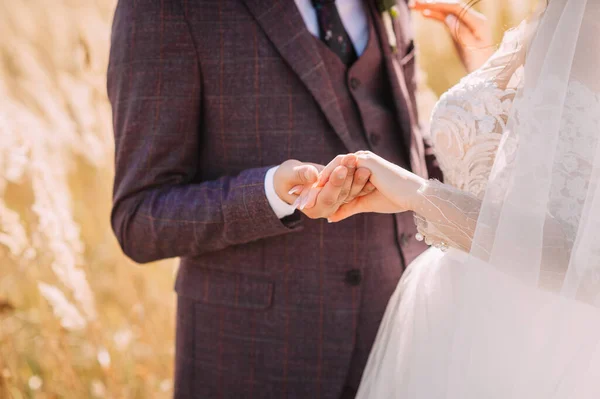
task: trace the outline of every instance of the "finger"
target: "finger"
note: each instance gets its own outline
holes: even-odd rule
[[[370,194],[375,191],[376,187],[370,182],[368,182],[363,189],[358,195],[358,197],[361,197]]]
[[[359,213],[359,209],[357,200],[347,204],[343,204],[335,213],[328,218],[328,222],[333,223],[339,222],[356,214]]]
[[[315,183],[319,177],[319,173],[317,169],[314,165],[308,164],[303,164],[293,168],[293,185],[306,185]]]
[[[303,190],[304,186],[302,185],[297,185],[293,187],[292,188],[288,193],[290,195],[296,195],[300,194]]]
[[[354,177],[356,169],[356,155],[352,154],[345,157],[342,161],[342,166],[345,166],[348,170],[348,172],[338,199],[338,204],[347,200],[350,194],[351,190],[353,186]]]
[[[363,190],[367,184],[371,174],[370,170],[365,168],[358,168],[355,173],[352,186],[349,194],[345,202],[350,202],[360,194]]]
[[[318,198],[323,188],[322,188],[315,185],[311,187],[304,186],[303,192],[298,200],[298,209],[300,210],[311,209],[317,205]],[[336,188],[341,185],[342,189],[348,178],[348,172],[347,168],[343,166],[339,166],[334,172],[334,174],[329,183],[325,187],[330,185]],[[324,196],[333,195],[334,189],[329,189]],[[329,204],[329,199],[325,198],[326,206],[332,206],[335,204]],[[342,176],[346,176],[343,179]]]
[[[316,206],[321,206],[326,208],[330,208],[337,204],[339,196],[347,176],[348,172],[347,168],[343,166],[337,166],[334,170],[329,179],[329,180],[320,193],[319,193]]]
[[[340,166],[343,159],[344,155],[338,155],[328,164],[325,167],[320,173],[318,184],[319,187],[324,187],[328,180],[331,175],[331,174],[336,167]]]
[[[448,28],[449,31],[455,43],[460,43],[461,41],[460,39],[461,31],[464,25],[460,23],[459,19],[455,15],[451,14],[447,14],[444,18],[444,22]]]
[[[461,2],[457,0],[415,0],[408,6],[412,9],[417,11],[421,11],[426,9],[430,9],[445,13],[456,13],[465,10],[465,5]]]
[[[314,166],[317,170],[320,173],[325,167],[324,165],[308,162],[305,163]]]
[[[318,196],[322,190],[322,188],[318,187],[311,187],[304,196],[303,200],[300,204],[300,210],[309,209],[313,208],[316,205]]]
[[[344,202],[348,199],[351,189],[353,185],[354,175],[354,169],[348,169],[348,172],[345,180],[336,202],[339,204]]]
[[[348,162],[347,158],[353,157],[356,158],[355,154],[350,154],[346,155],[339,155],[335,158],[320,172],[320,176],[318,184],[319,187],[322,187],[326,184],[334,170],[339,166],[343,164],[343,162]]]
[[[482,14],[476,11],[471,7],[467,6],[463,3],[458,1],[447,1],[415,1],[413,9],[418,11],[429,10],[433,12],[441,13],[445,16],[449,14],[456,16],[470,31],[475,31],[486,21],[486,17]]]
[[[305,200],[310,190],[311,186],[302,186],[301,185],[302,189],[300,193],[292,205],[295,209],[300,209],[300,208]]]
[[[357,163],[357,156],[354,154],[348,154],[343,157],[341,162],[343,166],[345,166],[348,168],[355,168]]]
[[[466,23],[457,16],[453,14],[447,14],[444,21],[451,33],[455,42],[460,43],[461,41],[461,34],[466,31],[474,38],[480,40],[484,39],[486,37],[485,33],[488,28],[482,24],[481,26],[477,27]]]
[[[425,18],[437,20],[443,23],[446,23],[446,18],[447,14],[441,13],[436,11],[428,10],[430,9],[426,9],[421,12],[421,13]]]

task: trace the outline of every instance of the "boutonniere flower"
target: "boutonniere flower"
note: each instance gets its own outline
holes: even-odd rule
[[[389,45],[393,53],[397,51],[397,44],[396,35],[394,30],[393,19],[397,18],[398,12],[396,0],[377,0],[378,9],[381,15]]]

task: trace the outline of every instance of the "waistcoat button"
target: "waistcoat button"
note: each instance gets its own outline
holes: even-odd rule
[[[351,89],[355,90],[359,87],[361,83],[359,79],[353,77],[353,78],[350,79],[350,85]]]

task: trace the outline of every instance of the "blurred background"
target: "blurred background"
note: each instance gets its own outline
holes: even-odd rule
[[[113,143],[110,108],[106,98],[105,81],[112,14],[117,0],[0,0],[0,200],[0,398],[169,398],[172,394],[172,360],[174,352],[174,294],[172,288],[176,264],[171,260],[141,267],[123,257],[110,229],[109,221],[113,168]],[[445,26],[415,16],[421,73],[419,99],[422,117],[425,122],[438,96],[465,75]],[[500,41],[504,30],[513,26],[530,13],[534,0],[483,0],[476,7],[488,16],[496,41]]]

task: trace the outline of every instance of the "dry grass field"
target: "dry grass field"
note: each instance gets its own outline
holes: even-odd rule
[[[0,0],[0,182],[0,399],[9,398],[167,398],[171,396],[172,376],[174,296],[172,289],[175,267],[172,261],[137,267],[122,255],[110,230],[109,221],[113,151],[110,108],[106,100],[105,81],[111,18],[115,0]],[[445,28],[416,17],[422,74],[421,108],[424,120],[436,96],[458,80],[464,73]],[[530,11],[531,0],[483,0],[478,7],[488,15],[498,41],[505,27],[511,27]]]

